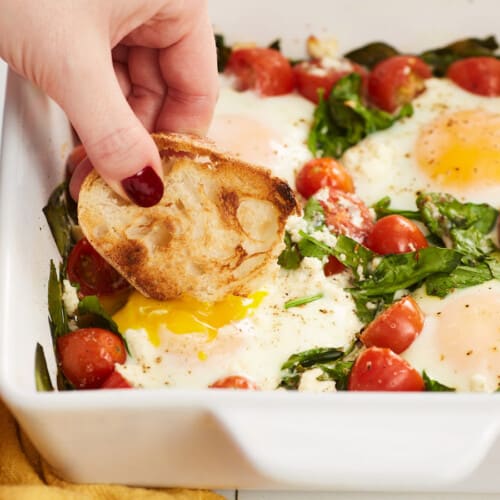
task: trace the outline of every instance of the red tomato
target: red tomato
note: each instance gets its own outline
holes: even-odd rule
[[[334,256],[329,256],[328,262],[325,264],[323,270],[326,277],[341,273],[342,272],[346,269],[344,265]]]
[[[254,48],[247,48],[237,49],[232,52],[225,68],[225,74],[236,76],[236,88],[241,91],[251,89],[255,90],[263,96],[269,96],[286,94],[290,92],[294,89],[294,77],[292,68],[288,60],[278,51],[273,49],[256,47]]]
[[[343,166],[333,158],[326,157],[313,159],[306,163],[297,174],[296,179],[296,186],[297,190],[303,197],[308,198],[324,187],[328,187],[348,192],[354,192],[354,185],[351,176]]]
[[[229,377],[222,378],[218,380],[209,386],[211,388],[225,388],[234,389],[255,390],[259,390],[256,384],[245,377],[241,376],[227,376]]]
[[[342,65],[337,67],[326,65],[322,59],[315,59],[315,60],[300,62],[293,67],[293,71],[295,76],[295,84],[298,92],[311,101],[317,104],[319,100],[318,93],[318,89],[324,89],[324,96],[328,97],[333,86],[343,77],[354,72],[359,74],[365,81],[368,73],[364,68],[355,63],[346,60],[342,61]]]
[[[368,347],[386,347],[398,354],[406,350],[421,332],[424,324],[424,316],[419,306],[411,296],[406,296],[393,304],[380,314],[368,325],[360,336],[360,340]]]
[[[417,225],[410,220],[402,216],[394,214],[386,216],[378,220],[372,230],[365,239],[365,245],[376,253],[383,255],[405,253],[414,251],[428,247],[428,243],[424,235]]]
[[[321,201],[325,214],[327,226],[333,234],[340,234],[348,236],[360,242],[371,232],[374,224],[373,218],[367,206],[354,194],[335,189],[330,189],[328,201]]]
[[[75,147],[70,154],[67,160],[67,172],[70,177],[78,165],[82,161],[86,158],[86,152],[82,144]]]
[[[430,68],[424,61],[417,57],[413,56],[394,56],[384,60],[377,64],[370,74],[368,82],[368,92],[369,100],[376,106],[390,113],[394,112],[398,107],[411,101],[412,99],[425,90],[425,85],[424,80],[430,77],[432,73]]]
[[[117,335],[107,330],[96,328],[83,328],[57,338],[57,348],[62,372],[77,389],[88,389],[100,387],[113,371],[115,363],[124,363],[126,359],[126,352],[123,340]]]
[[[113,389],[132,388],[133,386],[118,372],[115,369],[108,378],[104,382],[100,387],[102,389]]]
[[[108,295],[125,289],[129,287],[128,282],[110,265],[102,258],[90,244],[87,239],[82,238],[75,246],[69,254],[67,266],[67,272],[69,280],[80,285],[79,293],[83,296],[92,295]]]
[[[484,96],[500,96],[500,61],[495,58],[486,56],[484,57],[473,57],[457,61],[449,66],[446,76],[459,86],[464,89],[472,93]]]
[[[370,347],[361,353],[356,360],[351,372],[348,385],[348,390],[355,391],[424,391],[424,382],[422,376],[402,358],[387,348]]]

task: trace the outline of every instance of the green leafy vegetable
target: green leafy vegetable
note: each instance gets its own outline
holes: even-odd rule
[[[500,280],[500,251],[495,251],[490,254],[490,256],[489,254],[485,260],[486,264],[487,264],[494,279]]]
[[[231,47],[225,44],[225,39],[223,35],[219,34],[215,34],[215,40],[217,55],[217,64],[219,73],[223,72],[227,63],[232,52]]]
[[[373,42],[344,54],[344,57],[361,65],[371,69],[383,60],[399,54],[398,50],[384,42]]]
[[[320,202],[314,197],[310,197],[306,203],[304,207],[304,220],[308,222],[310,226],[314,229],[319,229],[325,226],[325,215],[324,210]]]
[[[294,299],[287,301],[284,305],[285,309],[296,307],[310,303],[320,299],[323,297],[323,293],[319,293],[314,295],[305,297],[301,297],[296,299]]]
[[[286,232],[284,237],[285,249],[281,253],[278,258],[278,264],[285,269],[291,270],[296,269],[300,266],[300,263],[303,258],[299,250],[297,243],[293,242],[289,233]]]
[[[48,287],[48,299],[49,321],[54,342],[59,336],[69,333],[68,318],[62,297],[62,285],[60,281],[53,261],[50,262],[50,271]]]
[[[433,72],[435,76],[444,76],[449,66],[454,62],[461,59],[469,57],[486,56],[490,56],[495,57],[498,44],[494,36],[490,36],[482,39],[478,38],[469,38],[457,41],[443,47],[428,50],[419,55],[420,57],[433,68]]]
[[[36,345],[35,358],[35,382],[36,390],[40,392],[53,391],[54,389],[51,381],[43,348],[38,342]]]
[[[72,229],[75,223],[70,216],[69,203],[67,192],[67,183],[63,182],[52,193],[47,204],[43,209],[44,213],[60,255],[65,259],[69,253],[74,242]]]
[[[281,52],[281,39],[277,38],[279,39],[276,39],[269,44],[268,47],[270,49],[276,50]]]
[[[431,379],[425,371],[424,370],[422,374],[423,378],[426,392],[427,391],[438,392],[454,392],[456,389],[446,386],[435,380]]]
[[[401,210],[393,209],[389,208],[391,203],[391,200],[389,196],[386,196],[375,203],[372,207],[375,211],[377,219],[384,217],[388,215],[400,215],[409,219],[416,220],[421,220],[421,215],[419,211]]]
[[[361,92],[362,81],[360,75],[353,73],[340,79],[332,89],[327,99],[320,93],[318,105],[314,113],[313,123],[308,138],[308,147],[315,156],[330,156],[338,158],[350,147],[356,144],[371,133],[389,128],[396,120],[413,115],[413,109],[411,104],[404,105],[395,116],[375,108],[368,108],[362,103]]]
[[[120,334],[117,325],[108,313],[103,308],[97,296],[86,296],[79,302],[77,311],[79,317],[88,315],[92,315],[92,325],[101,328],[106,329],[116,334]]]

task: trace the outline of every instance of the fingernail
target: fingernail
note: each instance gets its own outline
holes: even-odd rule
[[[164,190],[164,186],[162,181],[152,167],[147,166],[135,174],[122,180],[122,186],[127,194],[134,203],[142,207],[150,207],[158,203],[162,198]]]

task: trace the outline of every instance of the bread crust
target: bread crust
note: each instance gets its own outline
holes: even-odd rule
[[[246,295],[252,292],[272,269],[281,250],[285,224],[288,217],[299,210],[293,191],[287,183],[271,175],[269,170],[250,164],[218,150],[212,143],[198,137],[176,134],[152,134],[163,162],[165,191],[161,201],[153,207],[141,208],[115,194],[95,171],[91,172],[84,181],[79,195],[78,218],[84,234],[96,250],[137,289],[147,296],[163,301],[186,293],[203,301],[217,301],[229,294]]]

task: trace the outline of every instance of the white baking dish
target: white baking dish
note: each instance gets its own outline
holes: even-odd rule
[[[64,159],[71,145],[71,132],[63,113],[37,90],[11,73],[8,80],[1,167],[0,216],[1,245],[0,252],[0,386],[1,394],[39,450],[64,478],[79,482],[104,482],[164,486],[312,489],[500,492],[500,398],[495,395],[451,394],[359,394],[237,393],[218,391],[151,390],[54,393],[36,393],[33,372],[35,343],[40,342],[49,356],[50,368],[54,372],[46,304],[49,259],[57,254],[41,211],[52,189],[61,179]],[[368,41],[382,38],[407,50],[432,47],[463,36],[495,34],[500,16],[500,5],[494,0],[421,0],[417,2],[336,0],[297,2],[255,0],[251,2],[212,0],[210,7],[216,29],[226,33],[230,41],[255,40],[267,43],[280,36],[289,55],[299,55],[306,35],[336,34],[344,50]]]

